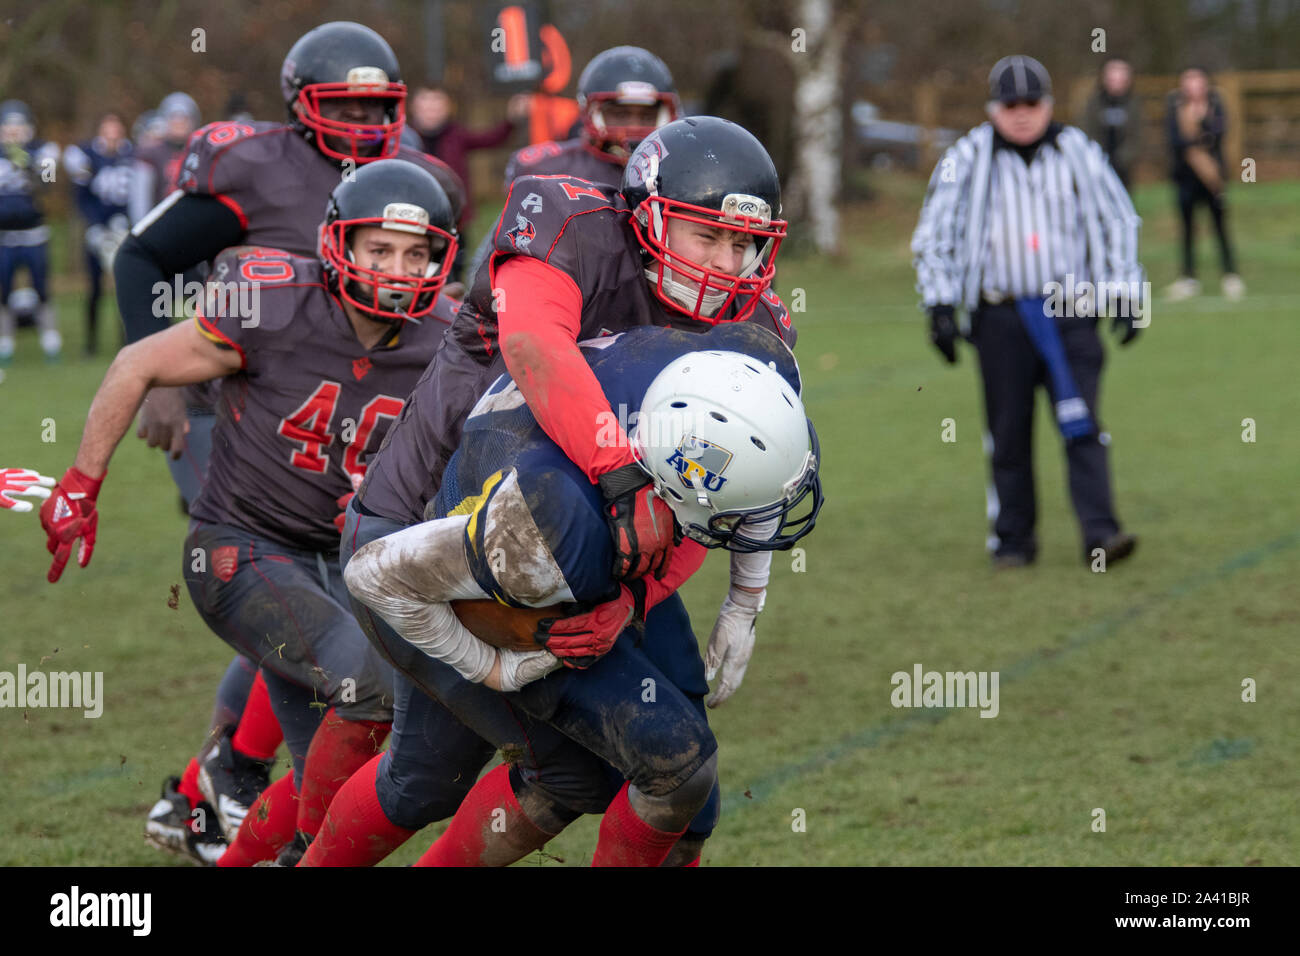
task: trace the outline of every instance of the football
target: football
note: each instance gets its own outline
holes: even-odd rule
[[[566,607],[563,603],[541,608],[515,608],[500,603],[493,599],[453,600],[452,607],[461,623],[477,637],[495,647],[526,651],[539,649],[542,645],[537,643],[534,637],[538,621],[546,618],[566,616]]]

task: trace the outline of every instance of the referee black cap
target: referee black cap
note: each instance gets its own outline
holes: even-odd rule
[[[1022,55],[1012,55],[1003,58],[996,63],[989,74],[990,99],[1009,104],[1024,100],[1038,100],[1051,95],[1051,79],[1045,67],[1034,58]]]

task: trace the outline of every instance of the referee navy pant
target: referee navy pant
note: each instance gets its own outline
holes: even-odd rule
[[[999,304],[982,304],[972,315],[971,339],[977,350],[983,382],[987,425],[992,437],[992,476],[999,504],[992,528],[998,540],[996,553],[1036,556],[1036,499],[1033,472],[1032,433],[1036,387],[1046,385],[1054,408],[1056,400],[1045,365],[1031,342],[1013,302]],[[1066,442],[1069,491],[1082,533],[1085,557],[1120,529],[1112,508],[1107,449],[1099,437],[1098,387],[1105,356],[1096,329],[1096,318],[1059,318],[1058,327],[1071,374],[1098,430],[1092,434]]]

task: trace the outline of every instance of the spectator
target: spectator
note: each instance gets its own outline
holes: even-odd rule
[[[1099,143],[1126,189],[1130,189],[1132,170],[1140,151],[1142,120],[1140,105],[1133,92],[1133,71],[1128,61],[1121,57],[1111,57],[1103,64],[1097,87],[1086,105],[1083,128],[1090,138]]]
[[[527,117],[529,104],[527,95],[513,96],[509,102],[507,118],[497,125],[481,131],[471,131],[455,120],[451,97],[442,89],[421,88],[412,97],[409,113],[409,125],[421,136],[424,151],[443,161],[459,176],[466,186],[466,200],[458,226],[461,235],[459,248],[451,276],[454,282],[461,281],[464,250],[471,243],[465,232],[474,219],[473,187],[469,174],[468,154],[474,150],[496,147],[505,143],[519,122]]]
[[[65,148],[63,162],[73,181],[76,204],[86,223],[84,240],[85,260],[91,286],[87,300],[85,355],[94,355],[97,350],[97,316],[104,272],[111,271],[112,260],[129,227],[127,209],[134,172],[133,146],[126,136],[125,124],[117,113],[107,113],[99,120],[94,138]]]
[[[1224,192],[1226,173],[1222,148],[1226,125],[1225,111],[1219,96],[1211,89],[1209,73],[1200,67],[1191,67],[1182,72],[1178,89],[1170,93],[1167,102],[1166,123],[1171,163],[1171,172],[1182,222],[1183,275],[1169,287],[1165,295],[1175,302],[1200,293],[1200,283],[1195,277],[1194,232],[1194,213],[1196,206],[1203,203],[1209,207],[1219,241],[1222,271],[1221,290],[1226,298],[1236,300],[1245,294],[1245,286],[1237,272],[1227,231]]]

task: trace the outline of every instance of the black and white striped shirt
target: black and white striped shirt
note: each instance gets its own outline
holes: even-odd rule
[[[923,306],[944,304],[975,309],[981,296],[998,301],[1001,297],[1046,295],[1048,283],[1141,283],[1144,276],[1136,255],[1140,221],[1125,190],[1100,147],[1077,128],[1066,126],[1044,140],[1027,163],[1015,148],[995,148],[992,124],[985,123],[971,131],[949,149],[934,171],[911,247]]]

